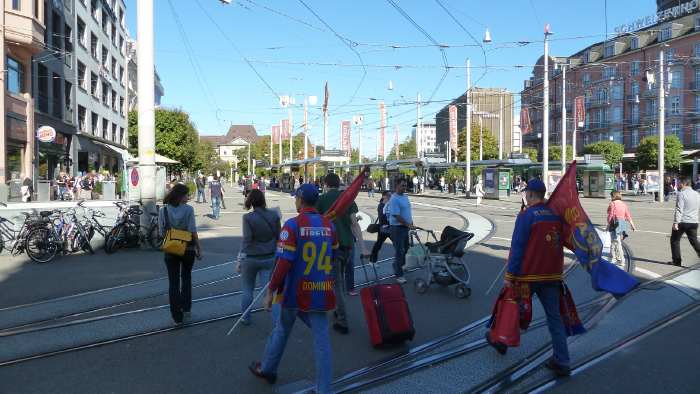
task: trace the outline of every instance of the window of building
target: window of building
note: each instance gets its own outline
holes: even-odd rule
[[[56,49],[60,50],[63,46],[63,41],[62,39],[63,35],[61,29],[63,25],[61,22],[61,17],[55,10],[52,14],[52,46]]]
[[[101,58],[103,67],[107,68],[108,70],[109,66],[109,58],[108,51],[107,47],[103,46],[101,48],[101,52],[102,56]]]
[[[68,24],[64,24],[64,49],[66,53],[65,62],[68,67],[72,67],[72,62],[68,59],[70,59],[73,52],[73,44],[72,29]]]
[[[63,84],[61,78],[58,74],[54,73],[52,75],[52,113],[54,117],[62,119],[63,115],[63,110],[61,102],[62,95],[61,90]]]
[[[125,86],[124,69],[122,66],[119,66],[119,78],[118,78],[122,86]]]
[[[91,85],[91,89],[90,91],[93,97],[98,97],[99,84],[98,79],[98,75],[93,72],[91,72],[91,77],[90,81]]]
[[[6,58],[7,76],[6,87],[9,92],[16,94],[18,94],[26,92],[24,82],[25,75],[24,70],[24,65],[17,60],[11,57],[7,56]]]
[[[91,33],[90,45],[91,49],[91,54],[93,58],[93,59],[98,60],[98,40],[97,36],[93,33]]]
[[[111,93],[111,106],[112,110],[116,112],[118,111],[117,104],[117,94],[115,90],[112,90]]]
[[[49,109],[49,104],[48,106],[49,98],[49,80],[50,76],[47,68],[42,64],[38,64],[37,68],[38,90],[38,98],[37,106],[40,112],[48,113]]]
[[[110,29],[109,26],[110,22],[109,22],[107,13],[103,11],[102,16],[102,28],[105,35],[109,36]]]
[[[680,89],[682,88],[683,84],[683,69],[679,68],[676,68],[670,71],[669,77],[671,78],[670,84],[671,82],[671,88]]]
[[[112,131],[111,140],[115,142],[117,142],[117,125],[113,123],[112,126]]]
[[[623,98],[623,86],[619,84],[617,84],[612,87],[612,98],[615,100],[622,100]]]
[[[604,52],[604,56],[606,57],[610,57],[614,56],[615,52],[615,44],[613,41],[612,43],[608,43],[605,47]]]
[[[78,31],[77,29],[78,38],[80,45],[84,47],[85,49],[87,46],[87,39],[85,23],[83,21],[80,17],[78,17],[77,21],[77,25]]]
[[[615,123],[621,123],[622,121],[622,107],[613,107],[612,112],[612,116],[611,121]]]
[[[696,57],[700,57],[700,42],[699,42],[694,45],[694,56]]]
[[[640,68],[641,62],[637,60],[631,62],[631,67],[630,71],[632,76],[638,76],[640,72]]]
[[[111,69],[112,75],[114,79],[117,79],[118,70],[117,67],[117,62],[116,58],[112,57],[111,60]]]
[[[78,84],[79,88],[85,90],[87,89],[86,80],[86,67],[82,62],[78,61]]]
[[[630,47],[633,50],[635,50],[639,48],[639,39],[636,35],[631,38]]]
[[[664,58],[668,65],[674,63],[677,59],[676,52],[676,48],[669,48],[664,51]]]
[[[19,11],[21,11],[21,0],[12,0],[12,5],[11,3],[12,10]]]
[[[638,82],[636,81],[632,81],[631,86],[631,95],[634,97],[631,97],[635,100],[637,100],[637,97],[640,93],[640,87]]]
[[[700,95],[695,95],[695,111],[699,113],[700,113]]]
[[[123,145],[125,145],[124,134],[124,128],[122,127],[120,127],[119,141],[118,142]]]
[[[91,130],[93,135],[95,136],[99,136],[99,117],[97,113],[93,112],[91,112]]]
[[[108,106],[109,106],[109,94],[111,90],[108,84],[104,82],[102,82],[102,101],[103,105]]]
[[[125,57],[126,54],[126,47],[123,36],[121,35],[119,35],[119,46],[120,50]]]
[[[86,108],[82,106],[78,105],[78,128],[80,132],[86,132]]]
[[[695,144],[700,144],[700,124],[696,124],[693,129],[692,138],[692,143]]]
[[[639,120],[639,105],[637,104],[633,104],[631,107],[630,115],[632,123],[640,121]]]
[[[630,142],[632,147],[637,147],[639,144],[639,131],[637,130],[632,130],[631,135]]]
[[[649,116],[656,116],[656,101],[655,99],[651,99],[646,101],[646,115]]]
[[[109,122],[107,119],[103,119],[102,122],[102,138],[106,140],[109,138],[109,130],[110,132]]]
[[[677,115],[680,114],[681,108],[681,101],[680,96],[672,96],[670,102],[671,100],[670,108],[671,106],[671,114]]]
[[[606,79],[614,78],[616,75],[616,67],[614,66],[604,66],[603,71],[603,78]]]
[[[97,21],[98,21],[99,10],[98,1],[96,0],[91,0],[91,14],[93,18]]]
[[[123,97],[119,97],[119,111],[120,115],[124,116],[124,99]]]
[[[111,26],[111,38],[113,46],[117,47],[116,46],[118,45],[118,38],[116,30],[116,26],[117,25],[113,24]]]
[[[671,24],[667,24],[663,26],[662,26],[658,33],[658,40],[660,41],[664,41],[668,40],[673,37],[672,36],[672,28]]]
[[[66,113],[66,117],[71,124],[73,121],[73,113],[72,90],[72,84],[66,80],[64,83],[64,106]]]

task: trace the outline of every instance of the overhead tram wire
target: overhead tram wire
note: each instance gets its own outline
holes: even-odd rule
[[[312,29],[322,32],[328,32],[321,27],[312,24],[298,18],[292,16],[285,13],[262,4],[260,4],[252,0],[245,0],[249,3],[253,5],[264,9],[270,12],[303,25]]]
[[[201,0],[197,0],[196,3],[205,15],[211,22],[216,28],[222,36],[231,46],[237,53],[246,63],[256,75],[258,78],[279,101],[280,96],[269,83],[249,60],[242,52],[230,37],[226,33],[215,19],[211,15],[201,4]]]
[[[445,70],[441,77],[441,78],[431,94],[428,101],[432,100],[435,95],[441,87],[449,72],[450,68],[444,48],[424,29],[404,10],[393,0],[387,0],[396,10],[420,32],[431,42],[440,49],[443,65]]]
[[[168,0],[168,3],[185,49],[186,54],[190,63],[191,63],[195,77],[203,92],[206,99],[209,104],[216,108],[216,116],[217,120],[220,120],[218,115],[220,111],[218,104],[214,95],[211,91],[204,76],[205,74],[196,60],[193,49],[178,13],[173,4],[172,0]]]

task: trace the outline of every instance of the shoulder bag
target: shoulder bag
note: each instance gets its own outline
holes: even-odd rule
[[[377,218],[373,223],[369,224],[366,230],[368,233],[372,233],[373,234],[379,232],[381,228],[381,226],[379,223],[379,217],[377,217]]]
[[[192,240],[192,233],[185,230],[175,229],[171,227],[167,207],[164,207],[165,223],[165,234],[162,246],[162,249],[164,253],[180,256],[184,256],[188,245]]]

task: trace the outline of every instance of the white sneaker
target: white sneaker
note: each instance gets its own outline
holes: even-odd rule
[[[402,284],[408,283],[407,282],[407,281],[404,276],[400,276],[396,278],[397,283]]]

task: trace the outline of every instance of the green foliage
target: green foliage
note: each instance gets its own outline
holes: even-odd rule
[[[588,154],[595,154],[602,155],[607,165],[613,167],[619,164],[622,160],[624,153],[624,147],[622,144],[610,141],[601,141],[596,143],[587,145],[584,148],[584,152]]]
[[[458,168],[452,167],[447,170],[444,175],[446,181],[451,181],[454,179],[464,179],[465,169],[463,168]]]
[[[175,170],[181,170],[185,169],[194,170],[198,140],[198,135],[193,124],[190,119],[188,114],[180,110],[162,109],[155,110],[155,143],[156,153],[180,162],[171,167]],[[138,111],[129,112],[128,129],[130,151],[135,157],[138,153]]]
[[[93,191],[95,194],[102,195],[103,193],[103,183],[98,181],[96,181],[94,185]]]
[[[391,149],[391,150],[387,156],[387,160],[394,160],[412,158],[417,158],[416,149],[416,145],[415,138],[411,137],[412,138],[408,138],[403,142],[399,144],[399,158],[396,157],[396,147],[394,144]]]
[[[526,148],[522,148],[522,153],[527,155],[532,162],[538,162],[538,152],[537,148],[531,147],[524,147]]]
[[[656,169],[658,166],[658,136],[650,136],[642,139],[637,148],[636,155],[638,165],[640,169]],[[683,146],[679,139],[674,135],[667,135],[664,140],[665,144],[664,149],[664,164],[666,168],[676,168],[680,165]]]
[[[190,180],[190,181],[187,182],[186,185],[189,191],[189,195],[192,196],[196,196],[196,191],[197,193],[195,182]]]
[[[485,128],[480,132],[478,124],[472,124],[471,133],[471,161],[479,160],[480,137],[482,138],[483,154],[483,160],[492,160],[498,158],[498,144],[496,138],[491,133],[489,129]],[[466,151],[464,147],[466,146],[466,128],[458,134],[458,145],[460,146],[458,160],[461,161],[466,161]]]
[[[562,155],[562,150],[560,145],[549,146],[549,161],[561,161]],[[567,163],[573,160],[573,146],[569,145],[566,146],[567,154],[566,161]]]

